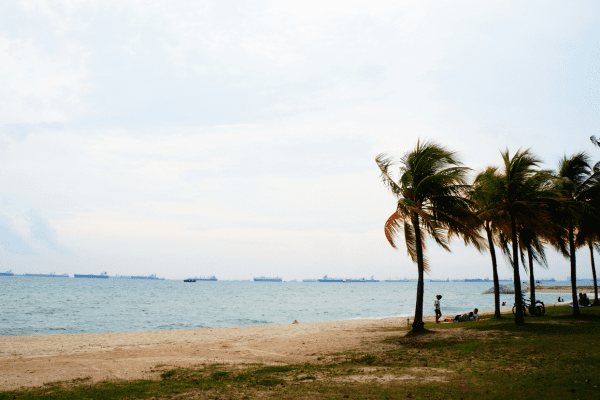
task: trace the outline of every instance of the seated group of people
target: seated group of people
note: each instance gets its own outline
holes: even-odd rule
[[[474,311],[460,315],[456,315],[454,319],[455,320],[449,320],[447,319],[443,321],[445,322],[459,322],[474,321],[479,320],[478,309],[476,308],[475,307]]]
[[[579,293],[578,305],[586,307],[589,306],[590,302],[590,301],[586,293]]]

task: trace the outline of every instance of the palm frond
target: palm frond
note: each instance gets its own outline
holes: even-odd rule
[[[404,222],[404,226],[405,240],[407,248],[407,253],[411,258],[411,259],[415,264],[418,262],[417,257],[416,242],[415,231],[411,223],[405,220]]]
[[[402,226],[401,223],[404,222],[404,218],[397,212],[394,212],[388,219],[385,224],[384,229],[385,235],[388,241],[393,248],[397,248],[395,241],[398,236],[402,230]]]
[[[381,172],[380,177],[382,181],[390,190],[393,193],[397,196],[400,196],[401,192],[401,188],[394,181],[389,174],[389,169],[391,165],[393,165],[391,158],[385,153],[380,153],[375,159],[376,163],[380,169]]]

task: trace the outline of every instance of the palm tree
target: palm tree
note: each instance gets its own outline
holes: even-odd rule
[[[384,152],[376,157],[376,162],[381,171],[381,179],[398,199],[396,210],[385,223],[385,235],[392,247],[396,248],[396,238],[403,230],[409,256],[418,266],[418,281],[415,314],[412,331],[417,332],[424,329],[423,312],[424,273],[429,271],[429,266],[424,255],[425,239],[429,237],[449,252],[448,242],[454,236],[461,236],[466,243],[470,243],[481,249],[480,237],[476,231],[476,219],[469,209],[469,202],[464,196],[467,187],[465,177],[467,170],[457,158],[455,153],[447,150],[437,143],[418,141],[415,149],[405,154],[400,160],[400,176],[397,183],[390,175],[391,159]]]
[[[590,252],[590,257],[593,280],[594,280],[594,288],[595,296],[594,305],[600,305],[600,300],[598,294],[598,289],[594,255],[594,249],[598,252],[600,252],[600,215],[597,213],[590,215],[580,221],[575,239],[575,245],[577,249],[586,246]],[[595,211],[600,211],[600,198],[598,195],[598,190],[592,190],[591,199],[587,202]],[[600,171],[595,166],[593,170],[593,174],[590,178],[597,182],[592,186],[598,187],[598,181],[600,181]]]
[[[546,173],[537,169],[537,167],[541,161],[527,150],[520,150],[511,158],[508,150],[502,152],[503,164],[503,172],[500,177],[498,186],[493,189],[497,191],[495,211],[503,217],[499,219],[499,228],[506,241],[510,240],[512,247],[512,258],[510,254],[507,241],[505,248],[512,263],[515,294],[515,324],[520,325],[524,324],[524,318],[522,310],[522,294],[519,269],[519,231],[526,227],[533,226],[535,221],[542,219],[547,219],[543,212],[544,208],[542,206],[546,200],[543,193],[539,191],[539,182]]]
[[[594,284],[594,288],[595,296],[594,305],[600,305],[600,300],[598,294],[597,276],[596,273],[594,255],[594,250],[600,253],[600,236],[599,232],[600,228],[600,220],[597,218],[586,218],[580,225],[575,241],[576,248],[587,246],[590,252],[591,267]]]
[[[578,300],[576,282],[576,254],[575,235],[587,218],[597,217],[598,213],[590,203],[598,199],[599,185],[597,177],[593,172],[589,162],[590,158],[585,152],[580,152],[568,158],[564,156],[560,161],[557,176],[557,189],[561,195],[561,201],[555,216],[557,222],[563,228],[556,237],[555,244],[562,252],[564,256],[570,259],[571,282],[574,316],[579,316]]]
[[[524,269],[529,271],[530,279],[530,298],[532,307],[530,310],[534,315],[536,311],[535,279],[534,274],[534,260],[541,266],[547,268],[547,263],[543,244],[540,237],[541,230],[536,229],[536,232],[530,227],[524,227],[519,232],[519,238],[521,253],[521,258],[524,268],[526,264],[523,255],[523,250],[527,252],[528,260],[528,268]],[[535,221],[540,223],[538,225],[542,230],[550,225],[545,221]]]
[[[499,175],[496,167],[488,167],[485,171],[478,174],[475,179],[469,195],[475,214],[481,222],[481,227],[485,230],[488,242],[492,264],[494,288],[495,311],[494,318],[501,318],[500,305],[499,280],[498,276],[496,256],[494,242],[498,235],[498,230],[496,225],[501,215],[497,210],[498,190],[501,184]]]

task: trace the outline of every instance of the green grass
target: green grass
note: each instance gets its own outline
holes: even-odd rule
[[[525,326],[516,326],[511,315],[504,315],[502,319],[452,324],[426,324],[427,331],[418,335],[408,334],[407,328],[387,329],[388,337],[383,341],[371,344],[379,350],[329,355],[335,362],[279,366],[247,365],[240,366],[208,365],[163,371],[158,380],[108,381],[93,383],[84,379],[68,382],[56,382],[39,388],[0,392],[0,399],[25,399],[41,397],[52,399],[123,399],[168,398],[245,399],[262,398],[285,399],[388,399],[397,398],[442,399],[545,399],[599,399],[600,392],[600,307],[583,309],[581,318],[573,319],[570,307],[549,307],[545,317],[527,317]],[[448,335],[459,331],[447,331],[461,327],[464,335]]]

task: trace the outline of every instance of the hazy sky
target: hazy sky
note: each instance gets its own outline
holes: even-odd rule
[[[600,4],[596,1],[401,2],[161,1],[7,1],[0,2],[0,271],[29,272],[139,274],[176,278],[213,274],[222,279],[281,276],[286,280],[320,276],[367,277],[416,277],[416,269],[403,249],[394,251],[383,236],[383,224],[395,208],[395,199],[381,183],[374,157],[382,151],[398,156],[414,147],[418,138],[435,140],[460,153],[465,164],[476,170],[501,162],[499,150],[530,148],[554,169],[560,156],[584,150],[600,161],[600,148],[593,147],[588,136],[600,134]],[[430,245],[432,278],[492,277],[489,256],[456,242],[450,254]],[[569,262],[549,251],[550,269],[536,274],[565,279]],[[579,276],[589,277],[589,252],[578,251]],[[500,262],[500,277],[512,275],[505,261]]]

